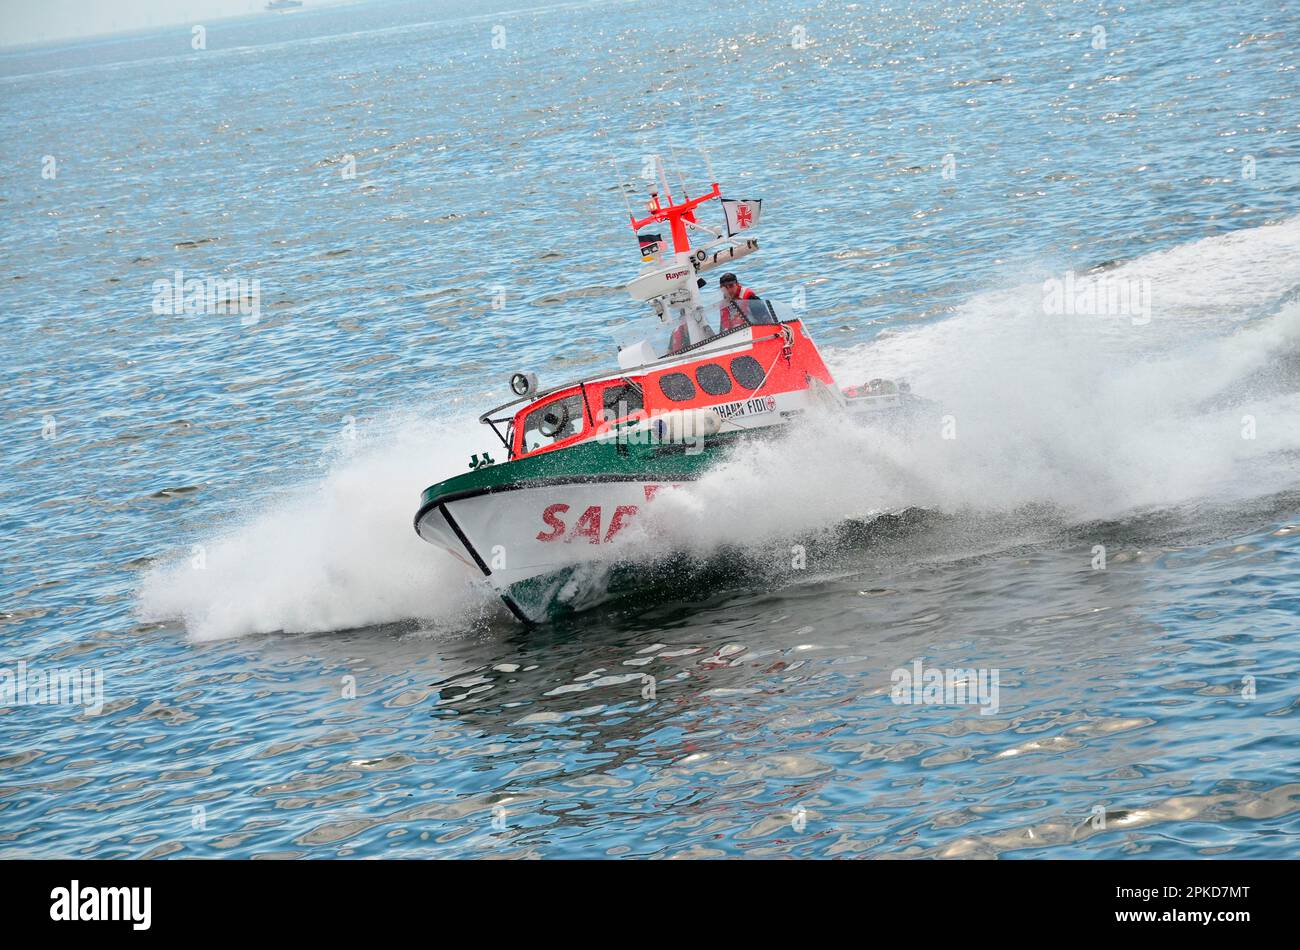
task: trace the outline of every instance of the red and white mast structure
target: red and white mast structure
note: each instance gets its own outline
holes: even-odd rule
[[[629,211],[630,222],[634,233],[653,223],[667,224],[671,241],[671,257],[662,250],[652,256],[642,254],[649,267],[628,285],[629,292],[635,299],[647,301],[664,322],[674,326],[684,321],[688,329],[690,343],[697,343],[713,335],[707,324],[697,274],[748,255],[757,249],[757,241],[734,239],[698,222],[695,213],[698,206],[721,197],[720,185],[715,181],[707,193],[692,199],[684,193],[681,202],[675,202],[671,193],[662,159],[655,155],[654,160],[659,190],[651,192],[647,215],[639,219]],[[689,231],[701,232],[708,239],[701,247],[692,249]]]

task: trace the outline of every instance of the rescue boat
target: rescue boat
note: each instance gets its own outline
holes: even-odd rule
[[[841,412],[855,417],[914,410],[918,402],[905,384],[879,379],[860,386],[839,389],[802,321],[781,304],[762,298],[706,303],[704,275],[758,251],[758,241],[749,235],[762,214],[760,201],[723,198],[717,182],[703,195],[674,202],[661,160],[655,160],[659,189],[651,192],[647,215],[639,219],[629,208],[629,219],[641,249],[642,270],[626,287],[632,299],[649,306],[652,332],[619,346],[616,370],[542,389],[533,373],[515,373],[510,379],[512,399],[480,415],[500,444],[470,458],[470,470],[426,488],[414,520],[417,535],[454,556],[493,587],[511,613],[524,624],[538,624],[616,597],[635,585],[635,570],[623,570],[610,552],[636,523],[645,528],[653,524],[656,494],[689,483],[754,438],[773,437],[811,412]],[[696,220],[697,208],[714,199],[722,204],[726,226],[712,228]],[[645,228],[668,226],[669,240]]]

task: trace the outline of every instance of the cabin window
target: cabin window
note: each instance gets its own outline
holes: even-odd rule
[[[695,372],[696,381],[701,389],[706,393],[712,396],[722,396],[730,392],[732,388],[731,378],[723,367],[714,363],[707,363],[698,367]]]
[[[696,389],[688,376],[680,372],[674,372],[663,375],[659,380],[659,387],[664,396],[674,402],[687,402],[693,400],[696,396]]]
[[[762,367],[757,360],[750,356],[745,355],[734,358],[730,363],[731,373],[740,386],[751,391],[762,385],[765,375]]]
[[[611,385],[606,387],[603,392],[602,399],[603,416],[606,421],[612,422],[626,417],[630,414],[642,411],[644,407],[644,401],[641,389],[630,383],[620,385]]]
[[[585,421],[582,395],[575,394],[555,400],[528,413],[523,424],[523,447],[525,454],[583,433]]]

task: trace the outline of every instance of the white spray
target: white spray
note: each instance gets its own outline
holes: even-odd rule
[[[889,332],[861,347],[823,352],[843,385],[876,376],[906,376],[916,392],[940,404],[913,439],[821,421],[799,428],[785,440],[760,445],[690,486],[656,500],[656,518],[668,536],[698,551],[723,543],[758,544],[878,512],[917,506],[943,511],[1006,514],[1045,505],[1068,522],[1123,518],[1133,513],[1203,500],[1230,502],[1295,488],[1300,437],[1300,392],[1280,374],[1300,348],[1300,302],[1293,299],[1265,317],[1260,310],[1300,283],[1300,217],[1145,256],[1106,273],[1106,280],[1132,280],[1149,288],[1150,323],[1100,314],[1052,313],[1040,281],[974,297],[948,320]],[[319,631],[416,618],[462,623],[486,602],[464,567],[417,538],[410,525],[421,488],[460,469],[484,444],[484,432],[473,418],[434,427],[428,420],[395,420],[384,438],[337,461],[324,478],[250,514],[206,544],[206,568],[197,571],[184,559],[151,570],[141,590],[141,611],[150,618],[181,617],[195,637],[219,637],[274,630]]]

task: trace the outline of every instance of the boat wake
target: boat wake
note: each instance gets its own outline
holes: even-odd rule
[[[1146,288],[1151,318],[1045,313],[1042,281],[975,295],[946,320],[885,332],[868,344],[823,353],[839,380],[898,376],[938,404],[933,417],[910,435],[816,419],[718,466],[699,480],[655,499],[655,537],[635,536],[609,556],[625,563],[667,561],[670,551],[685,551],[690,563],[708,563],[720,551],[742,551],[751,561],[789,560],[794,544],[824,541],[836,550],[874,542],[841,527],[879,519],[922,508],[948,523],[1017,525],[1017,536],[1050,537],[1074,526],[1118,522],[1201,504],[1222,509],[1293,491],[1300,475],[1300,217],[1181,246],[1073,279],[1076,295],[1119,281]],[[139,610],[147,619],[182,619],[190,635],[204,640],[260,632],[337,630],[410,619],[461,627],[496,613],[495,598],[476,588],[467,569],[414,535],[410,521],[419,493],[440,472],[453,475],[484,442],[478,422],[394,416],[349,451],[340,450],[325,476],[242,515],[202,543],[206,568],[194,570],[190,553],[151,568],[142,581]]]
[[[481,427],[474,418],[441,425],[427,418],[398,414],[358,431],[355,441],[339,437],[328,453],[324,475],[238,513],[174,557],[155,564],[145,575],[138,594],[138,611],[147,621],[182,620],[191,638],[206,640],[269,632],[318,632],[356,628],[413,619],[465,625],[487,612],[495,613],[499,602],[471,585],[464,566],[418,539],[411,527],[414,504],[432,468],[441,463],[451,475],[482,445]]]

